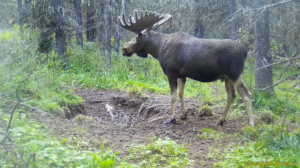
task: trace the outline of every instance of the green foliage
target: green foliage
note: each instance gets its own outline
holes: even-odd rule
[[[300,112],[296,112],[293,114],[288,114],[287,118],[288,118],[290,122],[294,123],[298,123],[299,125],[300,121]]]
[[[133,86],[128,88],[126,92],[129,96],[134,97],[145,97],[146,96],[145,92],[144,94],[142,90],[139,86],[135,85]]]
[[[259,114],[259,118],[260,122],[264,122],[268,124],[272,123],[277,120],[279,120],[279,117],[271,111],[269,110],[265,110],[267,111],[263,111]]]
[[[211,100],[204,99],[200,101],[204,102],[203,103],[203,105],[210,106],[214,105],[213,104]]]
[[[199,112],[204,111],[208,111],[212,112],[212,111],[211,107],[210,107],[206,105],[203,106],[198,109]]]
[[[261,167],[289,167],[285,165],[296,168],[295,164],[300,162],[300,149],[299,151],[300,136],[299,132],[291,133],[286,132],[288,131],[283,131],[280,125],[276,126],[269,126],[265,125],[258,128],[261,132],[259,134],[254,128],[250,127],[244,128],[242,132],[247,132],[248,136],[251,137],[250,134],[254,135],[258,141],[252,142],[248,142],[243,145],[239,144],[240,145],[234,148],[226,149],[225,148],[226,152],[220,153],[222,156],[218,156],[221,161],[214,166],[219,167],[240,167],[249,166],[254,164]],[[245,133],[240,136],[245,137]],[[282,128],[287,130],[285,126]]]
[[[220,133],[214,130],[215,129],[207,128],[202,128],[200,131],[200,135],[199,133],[198,138],[203,139],[213,139],[217,140],[222,138],[223,136],[224,138],[224,133]]]
[[[98,152],[92,152],[87,150],[79,151],[73,146],[67,145],[67,139],[63,138],[60,142],[55,139],[51,138],[48,134],[45,126],[37,123],[37,122],[26,119],[25,114],[21,114],[20,118],[17,113],[13,120],[12,124],[10,137],[13,141],[13,145],[6,145],[1,142],[0,149],[0,167],[9,167],[24,166],[28,159],[29,161],[29,167],[92,167],[99,167],[110,168],[114,165],[125,164],[117,160],[116,153],[112,153],[109,149],[105,151],[101,150]],[[9,115],[6,114],[0,111],[0,123],[7,126]],[[2,141],[4,137],[3,135],[0,135],[0,141]],[[0,129],[1,132],[4,131]]]
[[[78,97],[73,91],[74,87],[70,87],[65,81],[69,77],[67,73],[63,72],[60,61],[55,53],[51,51],[48,55],[36,53],[36,49],[38,45],[38,35],[36,31],[25,30],[24,42],[28,44],[24,46],[16,30],[4,32],[10,36],[5,35],[7,38],[0,40],[0,49],[5,48],[5,52],[0,53],[0,62],[6,60],[6,64],[2,64],[2,68],[0,70],[0,91],[3,98],[16,100],[16,89],[18,92],[20,97],[25,99],[29,97],[34,97],[26,103],[41,110],[54,114],[63,114],[63,107],[73,106],[83,102],[82,98]],[[14,47],[6,46],[13,43]]]
[[[285,98],[282,98],[281,95],[274,96],[270,98],[268,98],[266,92],[260,93],[256,91],[254,91],[252,92],[253,98],[253,102],[252,102],[254,110],[255,109],[259,109],[270,110],[277,114],[281,115],[287,113],[294,113],[298,111],[300,111],[300,106],[293,102]]]
[[[158,139],[158,140],[146,146],[145,145],[141,145],[133,146],[128,150],[128,154],[127,161],[132,162],[137,166],[140,167],[188,167],[193,161],[188,159],[188,152],[184,147],[177,144],[173,141],[169,139],[162,140]]]
[[[255,140],[257,139],[259,135],[258,131],[254,128],[250,126],[248,126],[244,127],[241,131],[240,129],[239,133],[242,137],[243,138],[249,140]]]
[[[75,120],[81,122],[87,122],[85,123],[93,122],[93,119],[91,117],[85,116],[81,114],[77,114],[79,115],[76,115]]]

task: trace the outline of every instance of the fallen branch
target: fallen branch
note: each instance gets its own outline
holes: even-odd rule
[[[156,104],[154,105],[146,108],[152,109],[151,108],[158,106],[166,106],[166,104]]]
[[[150,123],[164,118],[168,116],[160,116],[162,117],[155,118],[151,120],[148,121],[148,123]]]
[[[39,113],[41,116],[50,115],[51,116],[55,116],[51,114],[43,111],[35,107],[33,107],[24,103],[20,103],[20,105],[22,105],[32,109],[36,111],[35,112]]]
[[[140,108],[137,114],[138,117],[145,103],[143,103]]]
[[[35,107],[33,107],[24,103],[21,103],[29,100],[33,97],[26,99],[21,101],[19,104],[20,105],[22,105],[32,109],[41,114],[42,116],[46,115],[55,116],[51,114],[43,111]],[[7,101],[13,102],[14,103],[19,103],[17,101],[5,99],[1,97],[0,98],[1,99]]]
[[[91,102],[96,103],[100,103],[105,101],[103,100],[94,100]]]
[[[107,111],[110,115],[113,120],[114,118],[115,117],[113,113],[114,109],[114,108],[107,104],[106,103],[105,107]]]
[[[293,75],[292,75],[288,77],[283,80],[282,80],[279,82],[271,86],[265,87],[267,88],[260,89],[260,91],[264,91],[268,89],[276,86],[280,84],[293,77],[298,76],[300,75],[300,73],[297,74]]]
[[[20,100],[18,92],[18,90],[16,90],[16,96],[18,100],[18,101],[14,107],[11,113],[11,114],[7,128],[5,134],[6,135],[3,140],[4,144],[6,140],[6,139],[8,136],[8,134],[11,124],[14,114],[17,108],[22,101],[23,100]]]
[[[0,132],[0,134],[4,135],[10,142],[13,142],[9,137],[8,135],[2,132]]]
[[[280,64],[292,61],[292,60],[299,59],[300,57],[299,55],[298,57],[290,58],[292,59],[282,61],[275,63],[264,66],[256,69],[256,71],[259,70],[266,68],[271,66]]]

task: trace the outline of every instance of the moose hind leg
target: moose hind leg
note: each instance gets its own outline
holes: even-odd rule
[[[181,106],[182,114],[180,118],[181,120],[185,120],[187,117],[186,111],[186,107],[184,99],[184,89],[186,81],[186,78],[180,78],[178,79],[179,91],[179,95],[181,102]]]
[[[246,111],[248,115],[249,121],[249,125],[254,127],[254,120],[252,114],[252,95],[248,90],[246,87],[245,83],[244,82],[242,74],[239,78],[234,84],[235,87],[242,98],[244,103],[246,107]]]
[[[221,117],[220,118],[218,124],[222,126],[225,121],[225,119],[228,113],[230,107],[233,101],[236,96],[234,87],[232,82],[227,78],[225,80],[225,86],[227,94],[227,103],[225,108],[223,112]]]
[[[177,78],[172,77],[168,76],[169,86],[170,84],[171,96],[171,118],[165,122],[165,124],[174,123],[176,123],[175,116],[176,99],[177,93]]]

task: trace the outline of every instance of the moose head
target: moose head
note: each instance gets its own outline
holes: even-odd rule
[[[254,127],[254,121],[252,115],[252,107],[251,94],[247,89],[244,83],[243,76],[243,71],[245,62],[247,55],[247,51],[241,43],[228,39],[204,39],[196,38],[186,33],[181,32],[169,34],[158,33],[154,31],[152,31],[172,18],[170,14],[160,15],[153,12],[140,12],[140,17],[138,17],[138,12],[135,10],[135,17],[129,17],[129,23],[127,22],[124,13],[123,16],[118,18],[119,25],[128,30],[138,34],[138,36],[126,44],[122,50],[123,55],[130,57],[135,53],[142,58],[146,58],[149,53],[151,55],[158,60],[164,73],[168,78],[171,91],[171,117],[164,123],[175,123],[175,108],[177,93],[177,88],[179,88],[179,95],[181,102],[182,114],[180,118],[183,120],[187,117],[184,99],[184,88],[187,77],[202,82],[213,82],[217,80],[225,81],[225,86],[227,94],[227,104],[217,124],[222,125],[225,121],[226,116],[233,101],[236,96],[235,91],[236,89],[241,96],[246,106],[246,110],[249,118],[249,124]]]
[[[140,17],[138,17],[138,13],[139,12],[135,11],[135,17],[130,16],[129,19],[129,25],[127,21],[126,22],[125,14],[118,18],[118,22],[123,28],[128,30],[137,34],[137,37],[128,42],[123,48],[122,51],[123,56],[127,56],[129,57],[136,53],[139,57],[146,58],[148,54],[146,50],[147,41],[149,41],[150,31],[154,30],[172,18],[172,16],[168,14],[164,15],[156,14],[155,12],[151,12],[145,11],[146,12],[140,11]]]

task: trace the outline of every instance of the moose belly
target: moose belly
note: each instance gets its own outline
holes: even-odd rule
[[[212,82],[217,80],[221,77],[219,76],[225,75],[220,73],[220,72],[207,69],[199,68],[193,68],[191,67],[187,69],[182,71],[179,73],[179,77],[187,77],[192,79],[195,80],[202,82]]]

